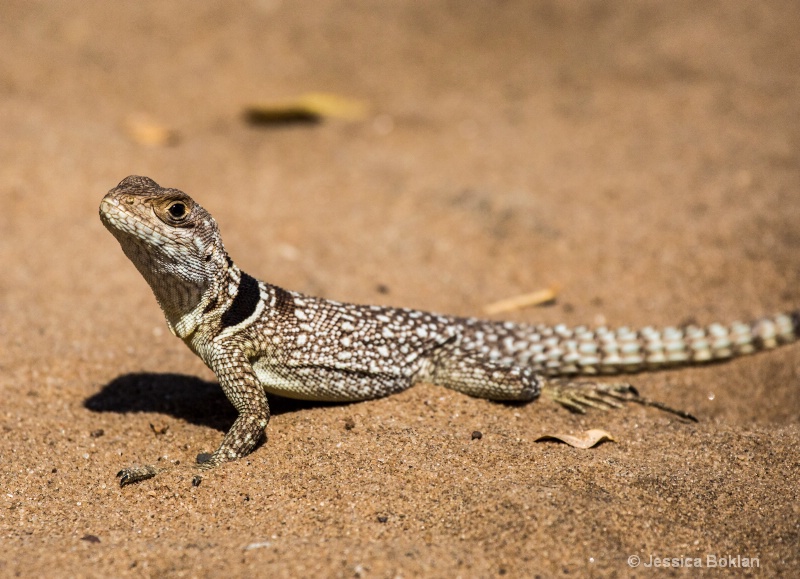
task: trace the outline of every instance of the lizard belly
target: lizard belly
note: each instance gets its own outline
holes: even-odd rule
[[[318,366],[276,366],[262,359],[253,362],[252,367],[259,381],[267,393],[295,399],[322,401],[357,401],[377,398],[403,390],[411,386],[412,382],[409,378],[386,374],[373,374],[335,369]]]
[[[295,399],[326,401],[332,400],[326,388],[314,384],[300,376],[287,375],[286,369],[282,369],[265,364],[253,363],[253,369],[259,381],[267,393]]]

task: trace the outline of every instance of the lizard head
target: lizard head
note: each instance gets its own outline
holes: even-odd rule
[[[197,309],[206,297],[215,293],[224,281],[229,263],[216,222],[208,212],[182,191],[162,187],[148,177],[128,176],[106,194],[100,205],[100,216],[103,223],[119,242],[124,252],[151,286],[173,332],[182,337],[193,331],[199,320]]]

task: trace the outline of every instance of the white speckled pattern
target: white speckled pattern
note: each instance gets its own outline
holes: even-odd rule
[[[530,400],[536,398],[553,377],[626,373],[721,360],[786,344],[797,339],[800,314],[784,314],[750,323],[642,330],[528,325],[453,317],[407,309],[346,304],[299,294],[256,280],[241,271],[226,254],[215,220],[186,194],[176,189],[165,189],[146,177],[129,176],[103,198],[100,209],[101,219],[148,282],[166,316],[169,327],[215,372],[223,389],[240,415],[205,468],[246,455],[254,447],[268,422],[269,412],[265,391],[295,398],[340,401],[362,400],[389,395],[425,380],[472,395],[498,400]],[[136,471],[129,470],[127,483],[144,478]],[[587,399],[577,397],[578,407]]]

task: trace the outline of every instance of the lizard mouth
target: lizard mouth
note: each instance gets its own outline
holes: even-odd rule
[[[99,210],[101,216],[106,216],[107,213],[115,208],[119,206],[119,201],[113,197],[109,193],[102,198],[100,205]]]
[[[117,204],[110,199],[106,195],[102,200],[99,207],[99,213],[102,223],[107,227],[111,224],[112,220],[111,214],[114,210]]]
[[[130,214],[127,214],[120,206],[120,201],[109,194],[104,197],[101,202],[99,208],[99,215],[102,223],[114,236],[120,239],[120,235],[132,235],[136,237],[141,237],[137,229],[136,222],[131,220]]]

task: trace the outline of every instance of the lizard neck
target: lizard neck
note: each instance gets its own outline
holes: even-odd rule
[[[221,245],[214,245],[202,261],[186,262],[176,262],[154,259],[146,247],[139,248],[137,242],[122,246],[125,252],[149,284],[163,312],[170,331],[178,337],[185,339],[193,334],[209,310],[214,309],[232,299],[240,273]]]

